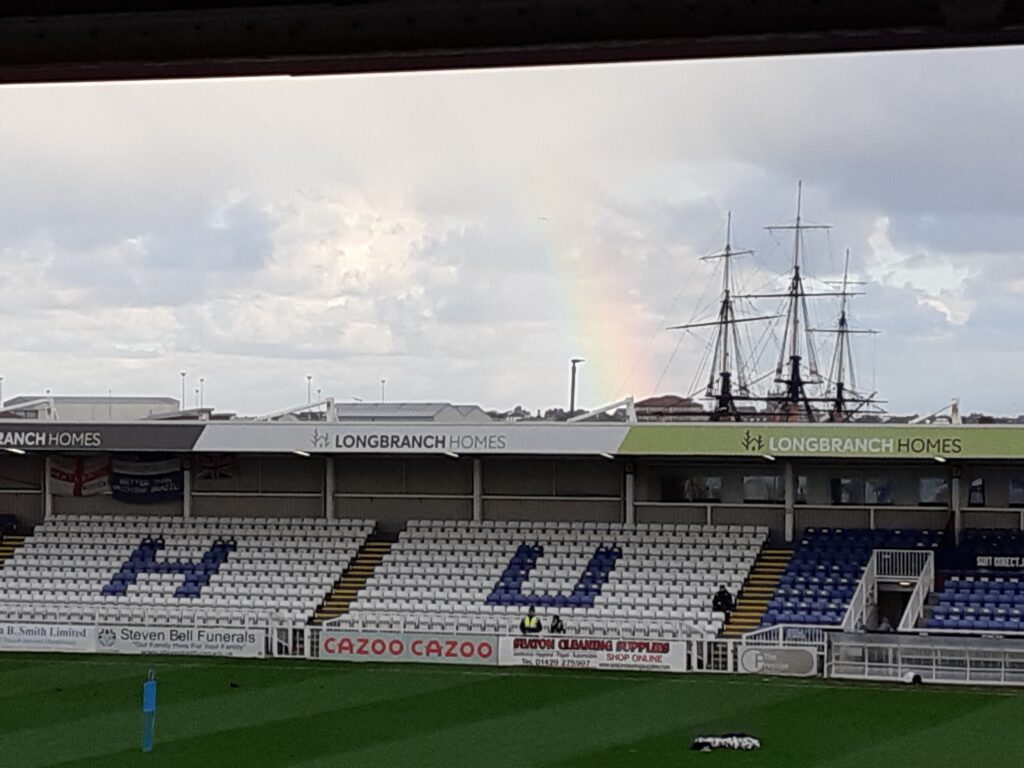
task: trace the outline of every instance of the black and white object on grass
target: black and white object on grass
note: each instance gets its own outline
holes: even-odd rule
[[[748,734],[733,733],[720,736],[696,736],[691,745],[691,750],[707,752],[716,749],[752,750],[761,748],[761,743],[759,739]]]

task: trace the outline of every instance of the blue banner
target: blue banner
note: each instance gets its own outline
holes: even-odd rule
[[[179,459],[170,459],[127,461],[116,459],[113,463],[110,484],[113,498],[119,501],[135,504],[145,504],[177,500],[183,497],[183,470]]]

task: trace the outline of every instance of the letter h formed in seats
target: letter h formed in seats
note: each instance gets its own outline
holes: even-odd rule
[[[122,596],[127,594],[129,586],[136,583],[139,575],[145,573],[176,573],[184,576],[184,582],[175,589],[174,596],[180,598],[194,598],[199,596],[203,587],[207,585],[222,563],[227,560],[228,554],[236,549],[236,542],[217,539],[198,562],[190,561],[168,561],[160,562],[156,560],[156,553],[165,547],[164,542],[161,538],[146,538],[104,586],[101,593],[105,596]]]
[[[609,547],[599,546],[579,577],[571,594],[567,595],[562,594],[550,595],[523,594],[522,587],[545,550],[541,545],[523,544],[519,546],[495,587],[485,600],[490,605],[530,605],[564,607],[593,607],[594,602],[622,553],[618,546]]]

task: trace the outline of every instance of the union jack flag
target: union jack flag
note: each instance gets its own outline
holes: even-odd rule
[[[235,456],[217,454],[200,455],[195,458],[195,465],[199,471],[197,475],[198,479],[214,480],[233,479],[237,472],[237,462]]]

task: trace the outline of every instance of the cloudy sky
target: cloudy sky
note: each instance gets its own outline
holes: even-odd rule
[[[591,407],[630,394],[689,393],[698,387],[707,334],[666,331],[664,326],[706,319],[713,313],[719,274],[699,257],[723,245],[726,211],[734,212],[733,245],[757,251],[736,266],[743,287],[772,290],[790,258],[791,244],[763,227],[793,219],[798,178],[804,181],[804,218],[834,227],[805,236],[809,284],[837,278],[849,247],[852,277],[867,284],[851,306],[854,323],[883,333],[858,338],[857,384],[887,400],[893,412],[933,411],[958,396],[964,409],[1008,414],[1024,412],[1024,307],[1024,92],[1019,86],[1024,49],[981,50],[376,76],[0,88],[0,367],[4,394],[180,394],[180,370],[188,371],[188,404],[202,375],[206,404],[250,414],[305,403],[307,382],[340,399],[379,399],[382,377],[388,400],[443,400],[535,409],[566,404],[570,357],[581,356],[578,402]],[[772,328],[748,331],[761,370],[773,367]],[[821,326],[835,320],[835,303],[822,299],[810,309]]]

